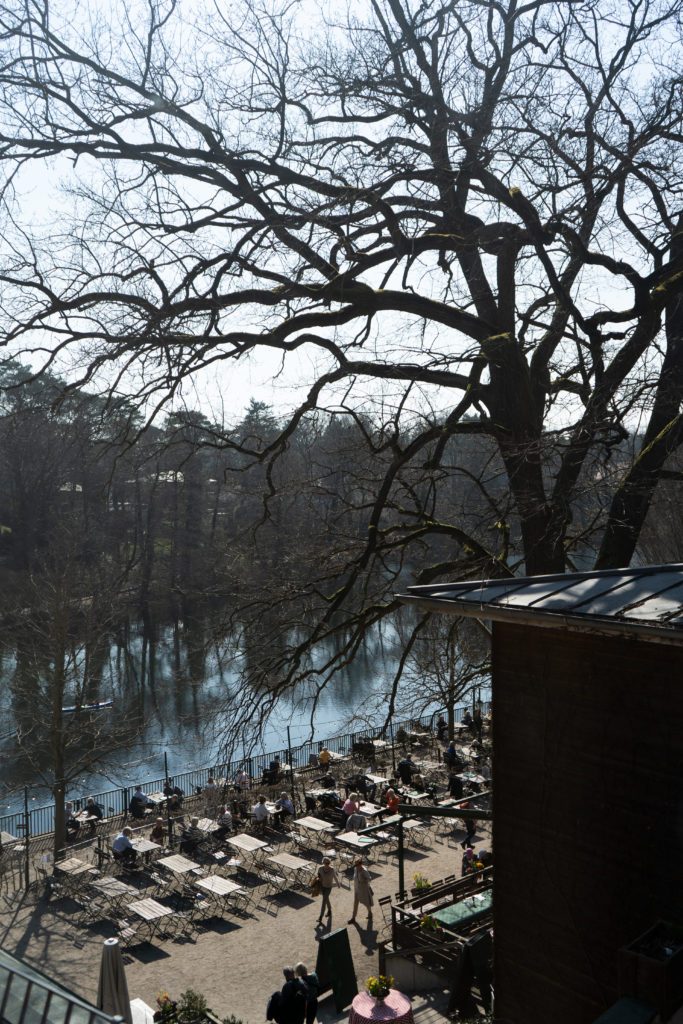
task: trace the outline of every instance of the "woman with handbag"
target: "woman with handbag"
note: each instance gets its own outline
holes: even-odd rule
[[[317,895],[319,892],[322,896],[322,901],[319,918],[317,924],[321,923],[326,907],[327,911],[328,922],[331,922],[332,913],[330,896],[333,884],[340,885],[338,877],[329,857],[324,857],[315,877],[312,884],[313,894]]]
[[[370,882],[370,874],[363,864],[363,858],[360,856],[355,859],[353,884],[354,896],[354,900],[352,916],[347,923],[355,923],[359,905],[363,905],[367,909],[368,919],[368,927],[372,925],[373,913],[372,908],[374,903],[373,892]]]

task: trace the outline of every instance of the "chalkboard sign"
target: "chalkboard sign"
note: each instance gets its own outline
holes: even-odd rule
[[[320,982],[321,992],[332,988],[336,1010],[340,1011],[350,1005],[358,989],[347,929],[343,928],[331,932],[319,939],[316,972]]]

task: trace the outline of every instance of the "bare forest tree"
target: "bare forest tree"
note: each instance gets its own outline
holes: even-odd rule
[[[262,351],[276,352],[286,366],[302,354],[319,369],[299,406],[268,435],[211,439],[263,468],[263,529],[287,480],[277,469],[314,409],[340,409],[365,441],[368,473],[354,469],[339,483],[309,475],[311,508],[320,508],[326,485],[344,487],[354,528],[339,528],[301,570],[295,555],[243,604],[239,620],[261,637],[252,677],[268,691],[311,677],[320,685],[358,650],[368,626],[398,606],[392,593],[406,581],[516,572],[563,572],[567,567],[628,565],[666,462],[683,440],[683,292],[681,0],[420,0],[373,0],[329,7],[272,0],[189,5],[163,0],[102,6],[68,0],[4,0],[0,5],[0,154],[5,166],[2,328],[8,349],[38,368],[67,367],[71,384],[133,394],[150,419],[204,373],[222,374],[229,388],[230,366]],[[35,168],[62,178],[71,195],[70,218],[36,218],[23,198]],[[310,652],[342,627],[343,639],[323,662]],[[410,631],[405,656],[422,626]]]

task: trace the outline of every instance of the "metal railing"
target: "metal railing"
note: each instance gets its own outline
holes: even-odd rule
[[[384,738],[393,746],[402,730],[407,733],[416,729],[434,730],[434,724],[445,709],[440,709],[430,714],[394,723],[380,736],[381,728],[376,726],[320,740],[314,739],[298,745],[252,756],[243,756],[226,763],[216,764],[173,773],[174,783],[189,796],[205,786],[209,776],[232,779],[243,768],[254,781],[260,780],[264,772],[277,756],[283,764],[288,762],[291,754],[293,768],[307,767],[312,759],[324,746],[333,753],[347,755],[375,739]],[[0,830],[24,838],[46,835],[54,830],[54,803],[35,808],[29,808],[28,813],[19,811],[0,817]],[[131,786],[91,794],[104,810],[106,817],[126,815],[133,790]],[[143,792],[152,793],[163,789],[165,782],[163,776],[142,782]],[[456,721],[460,721],[470,705],[457,708],[455,713]],[[82,809],[86,796],[72,799],[76,810]],[[482,702],[482,710],[485,714],[490,707],[490,702]]]

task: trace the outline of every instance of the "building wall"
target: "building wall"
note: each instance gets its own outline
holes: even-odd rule
[[[495,865],[495,980],[496,1024],[589,1024],[617,998],[617,951],[661,918],[683,922],[683,647],[496,623],[493,632],[494,846]]]

